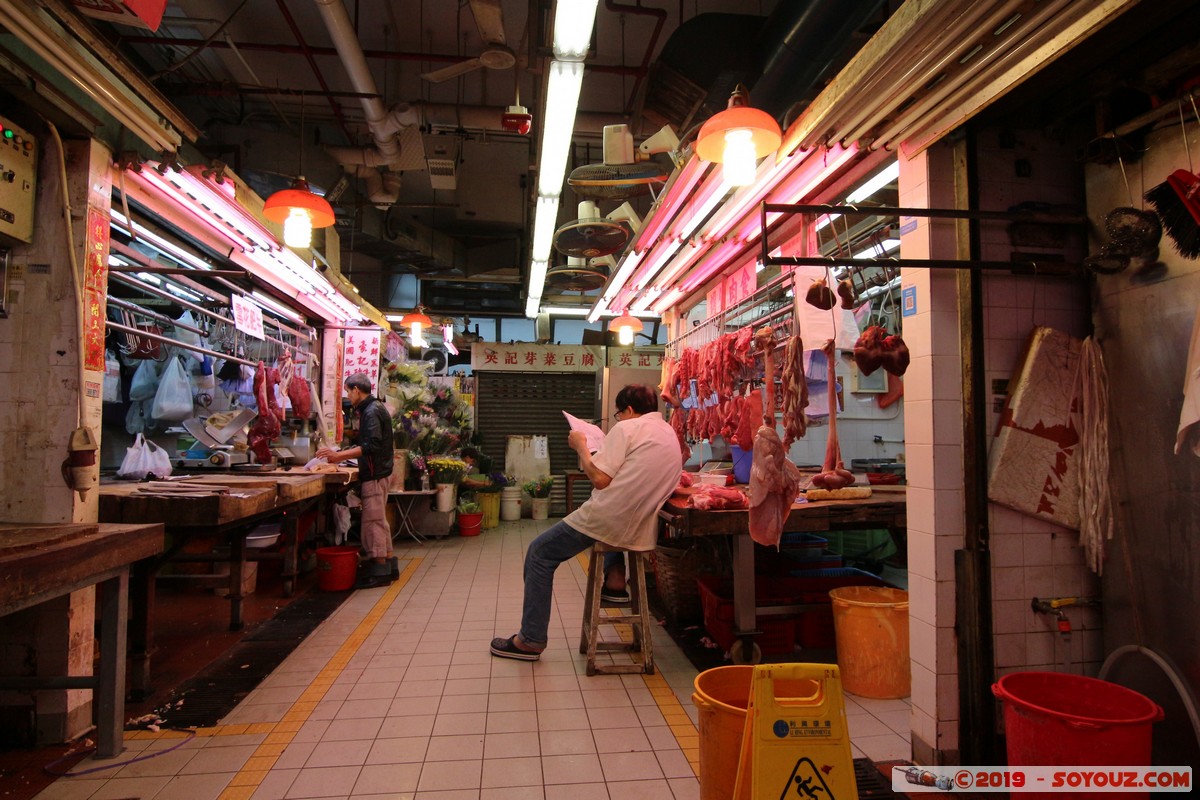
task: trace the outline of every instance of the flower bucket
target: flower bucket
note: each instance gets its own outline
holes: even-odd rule
[[[435,498],[435,506],[437,511],[442,512],[449,512],[455,510],[456,500],[456,484],[450,483],[439,483],[434,486],[436,491]]]
[[[532,510],[531,517],[535,520],[546,520],[549,516],[549,510],[550,498],[538,498],[536,497],[532,499]]]
[[[389,491],[404,491],[409,471],[408,450],[399,449],[393,451],[393,470],[389,478]]]
[[[512,486],[503,488],[501,495],[500,514],[500,519],[504,521],[514,521],[521,519],[522,505],[522,498],[521,489],[516,486]]]
[[[482,523],[482,529],[488,529],[493,528],[498,526],[500,518],[501,496],[501,492],[478,492],[476,496],[481,508],[483,516]]]
[[[459,532],[461,536],[478,536],[481,532],[484,512],[476,512],[474,513],[459,513],[457,517]]]

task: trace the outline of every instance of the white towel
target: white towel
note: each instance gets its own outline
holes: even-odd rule
[[[1174,453],[1180,454],[1188,440],[1193,453],[1200,456],[1200,439],[1194,426],[1200,421],[1200,313],[1198,313],[1194,324],[1187,362],[1184,386],[1184,400],[1177,432],[1177,438]]]

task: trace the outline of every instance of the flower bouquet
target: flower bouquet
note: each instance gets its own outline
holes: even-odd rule
[[[436,484],[458,484],[466,473],[467,467],[466,462],[456,458],[442,456],[426,457],[426,463],[431,476],[431,480]]]
[[[523,491],[534,498],[549,498],[554,482],[553,476],[543,475],[535,479],[525,482],[522,486]]]
[[[516,480],[514,476],[501,472],[492,472],[487,476],[489,483],[485,486],[477,487],[476,491],[482,493],[499,493],[505,488],[516,484]]]

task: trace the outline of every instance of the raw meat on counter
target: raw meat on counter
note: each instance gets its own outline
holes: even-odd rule
[[[738,489],[708,484],[697,486],[689,498],[687,505],[702,510],[746,509],[750,502],[745,493]]]
[[[278,369],[266,367],[261,360],[257,368],[254,380],[254,389],[258,404],[258,415],[248,432],[248,446],[261,464],[269,463],[272,457],[270,446],[272,441],[280,435],[284,412],[276,400],[275,388],[281,382]]]

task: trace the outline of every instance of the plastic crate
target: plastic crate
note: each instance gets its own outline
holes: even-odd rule
[[[729,650],[736,640],[734,629],[734,607],[730,581],[716,576],[701,576],[696,580],[702,603],[705,627],[712,638],[724,650]],[[754,639],[764,655],[783,655],[791,653],[795,646],[795,619],[783,617],[761,617],[756,618],[756,626],[763,632]],[[756,600],[757,605],[771,604],[760,599]],[[762,581],[758,579],[756,583],[756,596],[757,590]]]
[[[829,594],[831,590],[848,586],[885,586],[884,581],[871,573],[855,568],[832,568],[834,569],[794,570],[791,575],[797,594],[797,602],[813,604],[818,603],[824,604],[821,609],[803,612],[798,618],[795,625],[796,643],[806,648],[825,649],[834,647],[835,643],[832,603]]]

